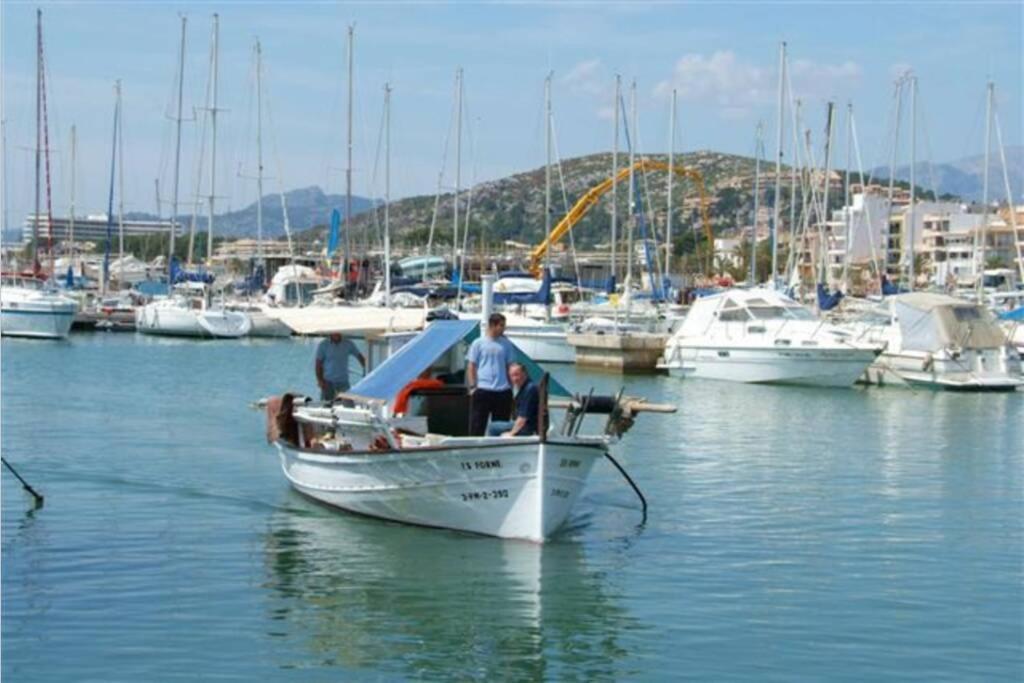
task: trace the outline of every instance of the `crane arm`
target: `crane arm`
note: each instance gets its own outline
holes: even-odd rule
[[[669,165],[664,162],[643,159],[619,170],[613,178],[609,178],[596,185],[586,192],[552,230],[550,234],[531,252],[529,269],[535,276],[539,276],[542,262],[549,249],[566,235],[612,187],[617,182],[627,179],[631,172],[643,172],[649,170],[669,171]],[[714,241],[708,214],[708,203],[702,174],[695,169],[675,165],[672,170],[677,174],[696,181],[699,189],[701,213],[701,219],[709,245]]]

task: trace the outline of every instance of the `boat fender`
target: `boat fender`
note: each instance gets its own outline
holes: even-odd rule
[[[392,450],[387,438],[383,435],[376,435],[369,446],[369,450],[375,452]]]
[[[927,371],[931,371],[934,364],[934,360],[933,355],[929,354],[924,361],[922,365],[922,370]]]

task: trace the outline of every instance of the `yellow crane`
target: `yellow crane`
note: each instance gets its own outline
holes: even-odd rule
[[[631,171],[642,173],[650,170],[669,171],[669,164],[664,162],[642,159],[629,166],[622,168],[614,178],[608,178],[586,192],[552,230],[549,236],[533,249],[530,256],[529,271],[539,278],[542,268],[542,262],[549,249],[566,235],[612,187],[614,182],[620,182],[628,178]],[[677,174],[695,181],[699,189],[701,221],[709,247],[709,254],[713,253],[713,236],[708,213],[708,201],[702,174],[698,170],[678,165],[673,165],[673,171]],[[708,272],[712,269],[709,257],[706,267]],[[698,261],[700,259],[699,244],[697,246]]]

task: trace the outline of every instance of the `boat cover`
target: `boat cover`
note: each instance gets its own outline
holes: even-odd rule
[[[450,349],[459,344],[469,344],[480,335],[480,323],[475,320],[440,320],[432,323],[421,333],[387,359],[350,389],[348,393],[368,398],[392,400],[406,384],[415,379]],[[531,379],[536,382],[544,375],[543,369],[513,344],[516,352],[515,360],[525,366]],[[569,396],[569,392],[552,377],[549,381],[549,392],[554,395]]]
[[[827,311],[836,307],[840,302],[844,295],[839,289],[829,294],[824,283],[819,283],[816,290],[819,309],[823,311]]]
[[[900,326],[903,349],[929,352],[949,346],[956,346],[966,349],[998,348],[1006,344],[1006,335],[994,321],[992,315],[982,306],[944,295],[920,292],[897,295],[892,299],[893,311]]]

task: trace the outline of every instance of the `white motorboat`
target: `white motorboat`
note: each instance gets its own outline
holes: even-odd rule
[[[137,310],[137,329],[144,334],[206,338],[239,338],[248,334],[252,325],[249,316],[241,312],[228,310],[222,306],[216,306],[211,303],[211,294],[207,284],[200,282],[183,282],[175,285],[169,297],[154,301]]]
[[[553,363],[573,363],[577,360],[575,348],[569,344],[567,337],[568,323],[554,321],[548,322],[511,314],[506,316],[507,320],[505,335],[526,354],[538,362]]]
[[[863,380],[870,384],[902,384],[942,389],[974,391],[1011,391],[1023,385],[1020,356],[1010,344],[1006,333],[984,306],[945,295],[916,292],[887,297],[877,308],[843,327],[861,341],[885,345],[885,350],[867,370]]]
[[[838,327],[819,319],[795,301],[774,290],[757,288],[729,290],[694,301],[683,323],[668,341],[659,368],[669,370],[669,374],[739,382],[839,387],[851,387],[881,351],[881,343],[858,341]]]
[[[268,404],[268,434],[277,446],[284,475],[296,490],[316,500],[347,511],[398,522],[538,542],[546,540],[564,524],[594,465],[630,426],[635,413],[646,410],[673,412],[674,408],[615,398],[567,400],[565,417],[557,427],[542,409],[540,437],[480,437],[467,435],[470,396],[461,380],[468,344],[481,333],[477,320],[435,321],[330,406],[293,399],[292,394]],[[425,371],[448,382],[444,387],[415,392],[405,415],[394,415],[391,404],[401,389]],[[585,415],[599,405],[608,421],[596,435],[578,435]],[[542,391],[541,406],[556,407],[556,400],[545,401],[545,394],[568,394],[552,379]],[[535,380],[543,375],[537,365],[523,355],[522,360]]]
[[[75,315],[79,307],[78,302],[51,289],[46,288],[44,283],[36,279],[17,276],[4,276],[0,289],[0,334],[7,336],[56,339],[67,338]]]

